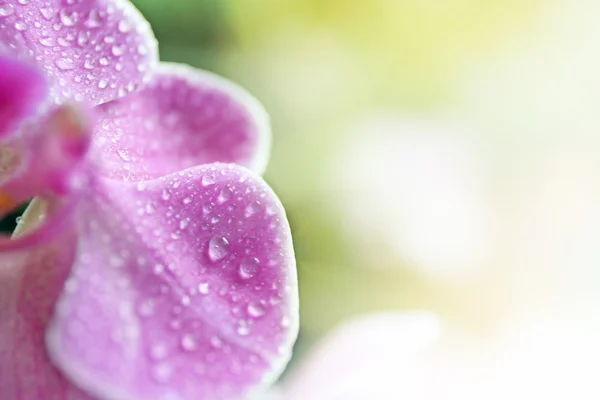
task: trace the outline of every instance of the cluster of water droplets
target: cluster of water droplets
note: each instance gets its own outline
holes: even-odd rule
[[[82,1],[78,0],[18,0],[16,4],[0,2],[0,33],[0,41],[4,41],[15,55],[35,60],[55,84],[53,94],[56,99],[73,98],[80,101],[85,99],[97,104],[118,97],[127,95],[138,87],[154,61],[155,46],[149,26],[129,2]]]

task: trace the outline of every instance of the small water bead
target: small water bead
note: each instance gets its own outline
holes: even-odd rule
[[[179,225],[180,229],[186,229],[190,222],[190,219],[188,218],[184,218],[180,220]]]
[[[261,207],[260,202],[256,201],[255,201],[246,207],[245,212],[245,217],[247,218],[251,216],[260,211],[261,211]]]
[[[28,25],[25,21],[20,20],[16,22],[15,23],[15,29],[17,29],[19,31],[23,31],[27,29]]]
[[[266,310],[264,306],[259,303],[251,302],[250,302],[247,307],[247,311],[250,316],[255,318],[259,318],[265,315],[266,314]]]
[[[228,241],[225,237],[219,236],[214,236],[209,240],[208,247],[208,256],[211,261],[215,262],[221,260],[226,257],[229,253],[229,248],[230,246]]]
[[[202,177],[201,182],[203,186],[209,186],[215,184],[215,178],[214,174],[210,174]]]
[[[195,337],[191,334],[187,333],[182,336],[181,341],[181,346],[182,346],[184,350],[191,351],[195,350],[197,347],[197,343]]]
[[[4,4],[0,5],[0,17],[6,17],[13,14],[14,12],[12,5],[8,4]]]
[[[186,205],[190,204],[192,201],[193,200],[191,196],[190,198],[189,196],[185,198],[182,201],[183,204]]]
[[[210,343],[213,348],[218,349],[222,347],[223,343],[221,339],[217,336],[215,335],[211,337],[209,341]]]
[[[113,55],[116,56],[120,56],[124,54],[126,50],[126,46],[124,45],[113,45],[111,49]]]
[[[138,307],[138,314],[141,316],[145,317],[149,317],[153,315],[154,313],[155,308],[155,304],[153,300],[145,300],[140,303]]]
[[[255,257],[247,257],[241,261],[239,269],[239,276],[243,279],[249,279],[255,276],[259,268],[260,260]]]
[[[75,66],[72,59],[62,58],[56,60],[55,65],[61,70],[71,70],[75,68]]]
[[[224,187],[220,192],[218,196],[217,201],[220,205],[228,201],[233,197],[233,193],[231,189],[227,187]]]
[[[46,7],[42,7],[41,9],[40,7],[40,12],[42,15],[46,20],[50,20],[54,17],[55,13],[55,12],[52,8]]]
[[[207,282],[202,283],[198,284],[198,292],[205,295],[209,293],[209,283]]]
[[[154,273],[158,275],[164,272],[164,266],[161,264],[156,264],[153,269]]]
[[[101,79],[98,83],[98,88],[103,89],[104,89],[108,86],[108,82],[104,79]]]
[[[187,306],[189,306],[191,303],[191,299],[190,297],[186,295],[181,298],[181,301],[182,305]]]
[[[149,354],[152,359],[158,361],[156,360],[161,360],[167,357],[168,355],[168,350],[165,344],[161,343],[155,343],[150,347],[150,351]]]
[[[152,374],[154,379],[159,383],[164,383],[168,381],[172,374],[172,369],[171,365],[165,362],[157,364],[154,368],[153,367]]]
[[[71,26],[75,25],[77,21],[79,16],[77,12],[66,10],[68,9],[61,9],[59,13],[61,22],[66,26]]]
[[[18,3],[22,5],[26,5],[28,4],[28,0],[18,0]]]
[[[52,37],[43,37],[39,39],[39,43],[47,47],[52,47],[54,43]]]
[[[250,327],[246,321],[244,320],[240,320],[237,327],[236,332],[241,336],[245,336],[249,335],[251,331]]]

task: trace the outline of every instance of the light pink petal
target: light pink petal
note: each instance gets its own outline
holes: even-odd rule
[[[52,95],[55,100],[61,101],[67,98],[87,101],[93,106],[124,95],[136,89],[144,80],[157,60],[157,44],[148,23],[128,0],[1,0],[0,5],[0,46],[14,56],[34,61],[39,68],[53,84]]]
[[[92,154],[103,174],[112,178],[134,181],[154,178],[197,165],[214,162],[234,162],[262,174],[267,162],[270,144],[270,127],[268,115],[260,103],[242,88],[227,80],[208,72],[195,69],[182,65],[162,63],[149,85],[140,91],[125,98],[105,104],[98,108],[100,116],[95,130]]]
[[[261,178],[234,164],[212,164],[191,169],[155,180],[135,184],[112,180],[101,181],[84,204],[78,260],[47,337],[52,358],[72,381],[102,399],[137,400],[179,399],[197,400],[238,398],[253,388],[270,383],[281,371],[290,356],[298,325],[295,263],[288,224],[281,203]]]
[[[78,389],[72,386],[51,363],[44,346],[46,328],[54,311],[54,306],[73,263],[76,245],[75,232],[69,226],[71,219],[64,214],[60,214],[43,228],[27,236],[8,242],[4,238],[0,243],[0,399],[5,400],[89,400],[90,398]]]
[[[371,400],[424,399],[425,388],[436,383],[423,381],[418,359],[436,343],[440,337],[440,321],[435,315],[425,312],[416,312],[389,312],[358,317],[341,325],[328,334],[302,362],[285,379],[283,385],[283,397],[287,400]]]
[[[32,66],[10,57],[4,56],[0,54],[0,137],[14,134],[16,131],[25,120],[35,114],[38,108],[45,98],[47,90],[46,83],[43,76]]]

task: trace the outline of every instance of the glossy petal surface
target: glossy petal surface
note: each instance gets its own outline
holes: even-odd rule
[[[279,373],[289,358],[297,330],[297,282],[289,228],[282,206],[262,179],[235,165],[213,164],[194,168],[152,181],[133,183],[110,180],[100,181],[92,196],[82,205],[85,218],[81,226],[79,257],[67,290],[60,301],[56,317],[48,335],[48,344],[53,360],[74,383],[103,399],[175,399],[196,400],[237,398],[261,382],[268,383]]]
[[[28,117],[32,116],[44,99],[46,94],[47,88],[44,78],[35,68],[30,65],[17,60],[0,54],[0,137],[15,133],[21,123]]]
[[[122,96],[136,89],[142,83],[157,59],[157,45],[149,25],[128,0],[3,0],[0,4],[0,47],[4,47],[11,55],[32,60],[53,84],[52,97],[59,101],[69,98],[86,101],[94,105]]]
[[[89,400],[90,398],[81,391],[71,385],[51,363],[45,349],[45,333],[47,325],[54,311],[54,305],[60,294],[73,262],[76,245],[76,238],[73,231],[56,225],[54,229],[38,238],[37,243],[31,243],[12,250],[6,250],[4,241],[0,261],[0,391],[2,400],[26,400],[33,399],[56,400]],[[23,240],[32,242],[31,237]]]
[[[266,166],[270,144],[270,127],[268,117],[261,104],[247,92],[230,81],[207,72],[175,64],[160,64],[149,85],[140,91],[125,98],[105,104],[98,108],[100,116],[94,135],[93,156],[102,172],[109,177],[134,181],[154,178],[197,165],[214,162],[235,162],[261,174]]]

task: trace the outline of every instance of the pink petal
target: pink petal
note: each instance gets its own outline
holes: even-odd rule
[[[0,47],[7,49],[15,56],[32,59],[53,84],[52,97],[60,102],[66,98],[88,101],[93,106],[124,95],[136,89],[144,80],[157,60],[157,45],[148,23],[128,0],[3,0],[0,4]]]
[[[227,80],[208,72],[174,64],[160,64],[157,72],[148,86],[140,91],[125,98],[105,104],[98,108],[100,116],[95,132],[95,140],[92,153],[103,173],[112,178],[130,180],[151,179],[197,165],[214,162],[235,162],[259,173],[263,172],[267,162],[270,144],[270,128],[268,116],[260,103],[242,88]]]
[[[65,400],[87,400],[91,398],[71,385],[50,362],[44,344],[46,327],[54,311],[54,306],[73,263],[76,243],[75,232],[69,226],[72,221],[66,214],[60,213],[40,230],[16,240],[8,241],[4,238],[0,243],[0,399],[5,400]]]
[[[0,54],[0,137],[14,133],[25,119],[35,114],[37,109],[45,98],[47,89],[44,78],[36,69],[29,65],[9,57],[4,56]]]
[[[112,180],[101,181],[84,204],[78,260],[68,287],[60,300],[56,316],[48,334],[48,344],[52,359],[73,382],[102,399],[136,400],[173,399],[195,400],[237,398],[254,387],[272,382],[290,357],[292,343],[297,333],[297,286],[294,257],[289,228],[281,203],[261,178],[236,165],[212,164],[191,169],[152,181],[135,184]]]
[[[435,315],[425,312],[410,312],[388,312],[358,317],[348,322],[342,324],[327,335],[291,374],[287,375],[283,385],[283,398],[288,400],[373,399],[381,400],[412,399],[423,399],[422,390],[432,384],[424,381],[418,360],[437,343],[441,334],[441,323]]]

